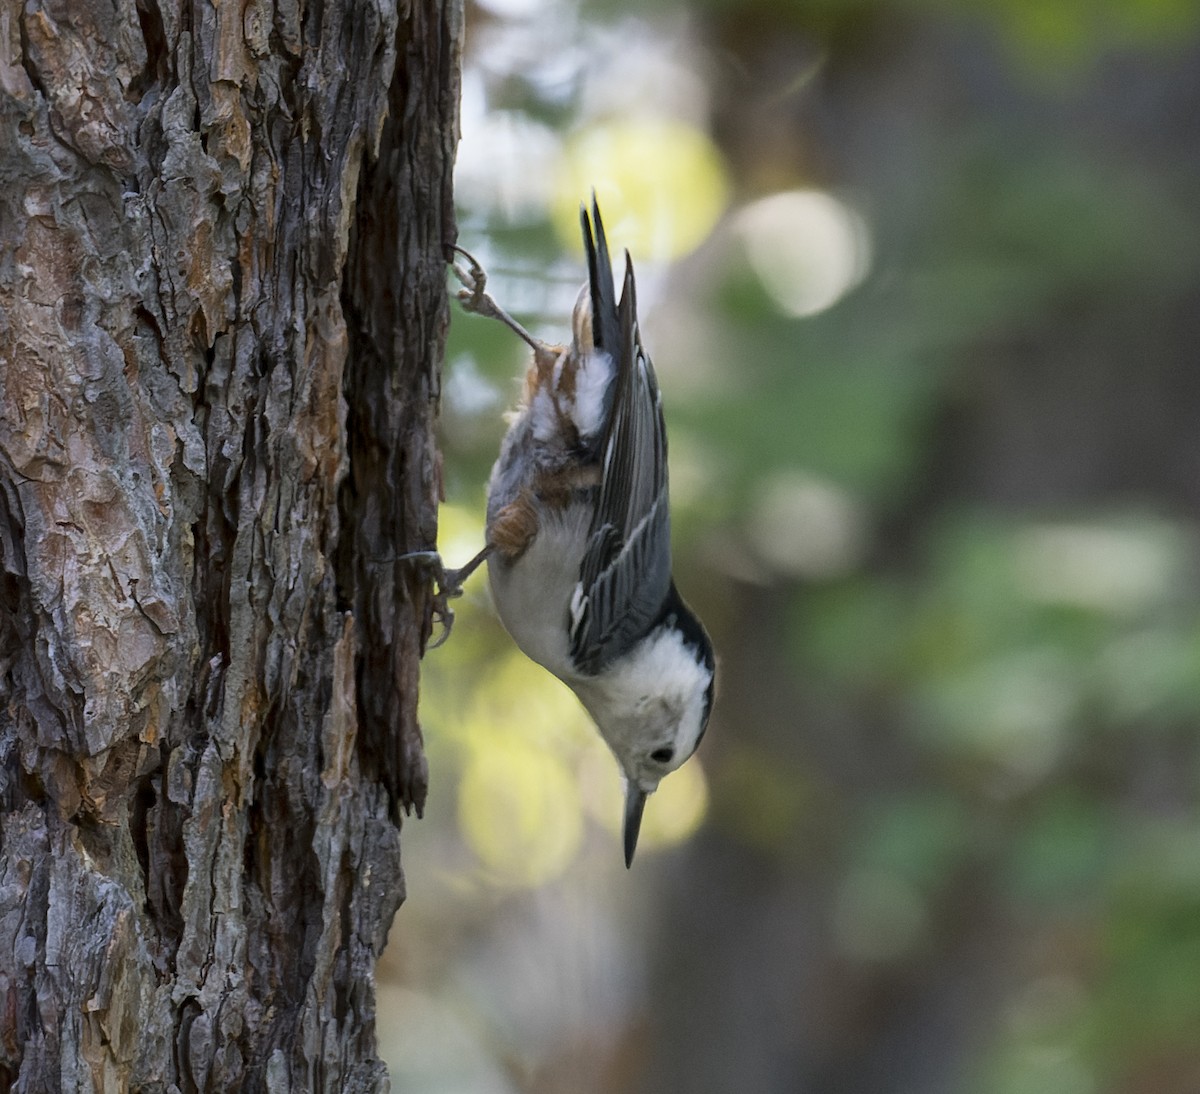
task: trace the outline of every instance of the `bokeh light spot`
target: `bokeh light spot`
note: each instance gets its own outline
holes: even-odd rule
[[[582,807],[574,778],[560,758],[517,739],[508,739],[469,758],[459,787],[459,819],[464,838],[480,860],[502,880],[517,885],[537,885],[560,875],[576,854],[582,838]]]
[[[932,703],[933,725],[926,728],[951,748],[999,764],[1015,780],[1014,789],[1046,777],[1061,760],[1070,743],[1072,722],[1081,705],[1079,681],[1071,664],[1053,647],[1033,647],[991,658],[945,680],[936,687]]]
[[[861,216],[838,198],[823,191],[801,190],[779,193],[758,201],[739,212],[737,222],[752,267],[769,296],[784,314],[794,317],[812,316],[832,306],[863,279],[870,265],[869,231]]]
[[[588,128],[568,142],[556,194],[553,222],[562,240],[572,246],[579,247],[579,205],[595,189],[614,254],[625,247],[640,261],[663,262],[691,252],[706,238],[727,205],[729,186],[722,156],[707,135],[695,127],[668,120],[644,119],[615,122]]]
[[[676,771],[666,777],[648,801],[639,840],[639,846],[651,849],[673,846],[684,841],[697,830],[706,812],[708,801],[708,783],[699,759],[692,758]]]
[[[1017,541],[1018,576],[1027,595],[1036,600],[1122,614],[1141,612],[1167,599],[1183,580],[1184,561],[1191,552],[1191,546],[1173,527],[1157,521],[1130,521],[1109,523],[1066,522],[1034,526],[1023,533]]]
[[[438,546],[444,562],[449,568],[460,565],[477,553],[486,540],[485,526],[480,512],[466,506],[444,502],[438,510]]]
[[[484,680],[471,714],[469,732],[473,746],[481,750],[504,745],[509,736],[518,737],[532,746],[564,756],[571,755],[586,740],[591,723],[578,700],[569,689],[540,666],[514,648]]]
[[[866,512],[851,495],[833,483],[806,472],[796,470],[776,473],[760,487],[749,528],[759,557],[778,572],[794,577],[827,578],[847,573],[858,565],[866,549],[868,537]]]
[[[692,836],[699,827],[707,813],[709,798],[708,780],[698,758],[694,757],[663,779],[656,791],[648,798],[638,841],[638,853],[677,845]],[[610,833],[619,834],[623,821],[624,784],[617,766],[609,751],[598,749],[585,755],[580,775],[585,804],[590,814]]]

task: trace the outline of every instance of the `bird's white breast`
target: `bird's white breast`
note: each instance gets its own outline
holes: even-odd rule
[[[590,507],[575,503],[562,511],[539,506],[539,530],[527,550],[512,564],[493,555],[488,564],[489,580],[497,612],[506,629],[526,655],[568,683],[574,679],[569,650],[568,619],[569,607],[576,584],[591,517]]]

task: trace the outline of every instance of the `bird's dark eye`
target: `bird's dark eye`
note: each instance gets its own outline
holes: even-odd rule
[[[670,747],[663,747],[653,751],[650,758],[659,763],[666,763],[670,762],[674,754],[674,749]]]

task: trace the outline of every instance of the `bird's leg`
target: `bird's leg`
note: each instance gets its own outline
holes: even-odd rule
[[[446,569],[439,553],[431,550],[411,552],[397,557],[397,561],[409,561],[424,569],[434,580],[437,586],[432,595],[432,616],[442,626],[442,633],[428,648],[437,648],[449,638],[455,616],[447,601],[462,596],[464,582],[491,554],[493,547],[488,544],[461,568],[450,570]]]
[[[477,260],[467,250],[452,244],[452,250],[463,257],[469,266],[465,269],[452,260],[450,265],[455,275],[465,288],[457,293],[457,297],[465,311],[498,320],[507,326],[539,354],[548,348],[532,335],[520,324],[497,304],[486,291],[487,274]]]
[[[457,597],[462,595],[462,585],[469,576],[485,562],[493,550],[492,544],[486,545],[462,567],[452,570],[443,570],[439,580],[440,593],[448,597]]]

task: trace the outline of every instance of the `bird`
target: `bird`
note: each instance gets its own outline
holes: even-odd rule
[[[580,220],[589,276],[573,307],[570,343],[552,346],[533,337],[486,293],[486,272],[469,253],[456,246],[468,267],[450,264],[465,288],[457,294],[466,311],[502,321],[533,349],[520,402],[512,416],[489,480],[485,547],[461,569],[439,574],[438,601],[446,628],[451,620],[445,598],[460,595],[464,579],[486,560],[493,601],[499,618],[519,649],[573,689],[618,763],[625,781],[623,845],[626,868],[631,868],[647,797],[694,753],[706,731],[714,701],[715,654],[705,627],[680,596],[672,576],[666,430],[658,379],[641,339],[633,264],[627,250],[619,301],[600,210],[593,191],[590,215],[581,203]]]

